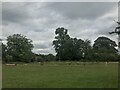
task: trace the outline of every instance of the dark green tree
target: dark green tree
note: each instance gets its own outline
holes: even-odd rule
[[[1,46],[2,52],[1,50],[2,54],[2,60],[3,62],[7,62],[6,58],[7,52],[7,46],[6,45],[2,43],[2,48]]]
[[[62,27],[61,28],[57,28],[55,32],[56,36],[55,35],[55,40],[53,41],[53,45],[57,54],[56,56],[57,60],[65,60],[64,55],[65,47],[64,49],[65,45],[65,42],[70,39],[69,35],[67,34],[68,30]]]
[[[96,52],[105,53],[117,53],[117,49],[114,47],[117,47],[117,44],[115,43],[116,42],[106,37],[98,37],[94,42],[93,48],[94,48]]]
[[[72,38],[68,38],[65,42],[64,44],[64,48],[63,46],[64,50],[63,54],[64,58],[63,56],[64,60],[72,60],[73,58],[73,43]]]
[[[106,37],[98,37],[94,42],[93,48],[94,54],[95,55],[93,55],[96,60],[101,61],[101,60],[104,61],[109,61],[117,59],[115,58],[117,55],[118,50],[114,47],[117,47],[117,44],[115,43],[116,42]]]
[[[32,57],[32,51],[31,51],[33,48],[32,40],[28,39],[23,35],[19,34],[15,34],[11,36],[8,36],[7,39],[7,52],[9,56],[12,56],[13,61],[19,61],[26,62],[30,62]]]
[[[84,59],[90,59],[91,57],[92,50],[91,41],[87,39],[84,41],[83,48],[84,49],[83,52],[84,54],[83,55]]]
[[[55,56],[52,54],[48,54],[47,56],[46,54],[47,60],[48,61],[54,61],[55,60]]]
[[[58,60],[79,60],[83,58],[85,54],[86,55],[88,54],[88,50],[89,50],[91,46],[90,47],[90,42],[89,40],[83,41],[85,40],[75,38],[71,38],[67,33],[67,29],[66,29],[62,27],[63,28],[57,28],[55,32],[56,36],[55,35],[55,40],[53,41],[53,45],[57,54],[56,57]]]
[[[73,41],[73,45],[72,49],[73,53],[72,52],[73,58],[71,59],[75,60],[79,60],[83,58],[84,50],[84,41],[81,39],[74,38],[72,39]]]

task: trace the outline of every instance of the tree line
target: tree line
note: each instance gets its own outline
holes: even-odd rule
[[[26,36],[19,34],[14,34],[7,37],[7,43],[6,45],[2,43],[2,58],[3,62],[34,62],[49,61],[54,60],[67,61],[65,60],[74,61],[118,61],[119,57],[118,52],[117,48],[116,50],[117,45],[115,42],[107,37],[99,37],[95,40],[93,45],[91,45],[91,41],[87,39],[88,40],[84,40],[76,38],[71,38],[69,34],[68,35],[68,30],[63,27],[59,27],[61,28],[57,28],[55,32],[56,35],[54,40],[52,41],[56,52],[56,56],[55,56],[52,54],[50,54],[46,55],[33,53],[32,50],[34,47],[31,39],[26,38]]]
[[[93,45],[91,45],[91,41],[87,39],[88,40],[84,40],[76,38],[71,38],[69,34],[68,35],[68,30],[62,27],[61,28],[57,28],[55,32],[56,36],[55,35],[55,40],[53,41],[53,45],[57,54],[56,55],[56,59],[59,60],[71,60],[78,61],[80,60],[87,61],[85,60],[89,61],[93,61],[91,60],[98,61],[117,61],[119,59],[118,50],[116,49],[117,45],[115,41],[112,40],[107,37],[99,37],[95,40]]]
[[[32,43],[32,40],[31,39],[27,39],[26,36],[19,34],[14,34],[7,37],[7,43],[6,45],[2,43],[1,46],[2,44],[2,59],[3,63],[18,62],[27,62],[25,63],[34,62],[38,62],[51,60],[55,60],[55,56],[51,54],[46,55],[42,54],[37,54],[32,52],[32,51],[34,47]]]

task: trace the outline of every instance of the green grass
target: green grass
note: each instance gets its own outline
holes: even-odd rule
[[[2,87],[2,63],[0,59],[0,90]]]
[[[7,66],[3,65],[3,83],[2,81],[3,88],[117,88],[118,84],[118,64],[114,63],[110,63],[107,65],[104,64],[106,63],[93,64],[89,64],[89,63],[86,65],[85,66],[81,64],[79,65],[71,64],[73,65],[64,65],[64,63],[61,63],[61,65],[50,63],[46,63],[48,64],[44,64],[43,66],[39,64],[29,64],[25,66],[21,65],[13,66]]]

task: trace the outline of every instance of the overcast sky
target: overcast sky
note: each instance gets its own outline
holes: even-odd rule
[[[111,2],[102,3],[102,2],[76,2],[36,2],[38,3],[32,2],[9,2],[5,2],[3,3],[2,4],[2,37],[4,40],[8,36],[14,34],[22,34],[33,40],[34,48],[33,52],[37,53],[46,54],[50,53],[54,54],[55,52],[53,47],[52,46],[52,42],[54,39],[55,35],[54,33],[56,28],[61,27],[68,29],[68,32],[71,37],[81,38],[82,40],[88,39],[92,41],[92,44],[96,38],[100,36],[106,36],[117,42],[117,36],[115,35],[109,35],[108,33],[109,31],[113,31],[116,25],[114,21],[112,20],[117,20],[118,14],[118,8],[117,3]]]

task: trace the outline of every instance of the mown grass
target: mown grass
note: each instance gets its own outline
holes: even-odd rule
[[[2,87],[2,63],[0,58],[0,90]]]
[[[64,63],[63,63],[59,65],[57,64],[48,63],[43,65],[37,64],[20,65],[14,66],[7,66],[3,65],[3,83],[2,81],[3,88],[117,88],[118,86],[118,64],[116,63],[109,63],[107,66],[105,63],[93,64],[88,64],[84,66],[83,64],[76,65],[74,64],[68,65],[64,65]]]

